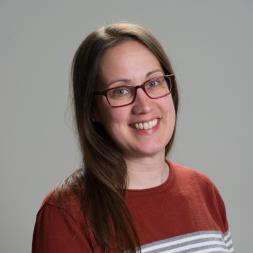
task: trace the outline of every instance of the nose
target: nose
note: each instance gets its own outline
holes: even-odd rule
[[[153,102],[151,100],[144,91],[143,89],[139,88],[136,91],[136,96],[135,100],[133,104],[133,108],[132,109],[134,114],[144,114],[149,113],[152,109],[151,103]]]

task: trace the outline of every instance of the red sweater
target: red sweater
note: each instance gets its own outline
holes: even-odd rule
[[[212,182],[203,174],[194,170],[169,162],[170,172],[168,180],[160,186],[148,189],[140,190],[127,190],[126,203],[133,217],[142,247],[142,252],[169,252],[233,252],[232,242],[227,223],[225,207],[222,199],[218,191]],[[83,218],[78,200],[70,190],[67,199],[61,204],[55,197],[55,192],[50,193],[43,203],[37,215],[33,238],[32,253],[78,253],[91,252],[84,232],[85,230]],[[97,252],[104,252],[98,246]]]

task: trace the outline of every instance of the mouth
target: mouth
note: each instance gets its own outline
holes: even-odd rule
[[[154,128],[156,125],[157,127],[158,121],[157,117],[156,119],[151,120],[149,121],[141,122],[137,122],[133,124],[132,123],[132,127],[138,130],[146,130]]]

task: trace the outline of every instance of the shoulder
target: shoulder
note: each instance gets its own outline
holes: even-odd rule
[[[226,212],[224,202],[219,191],[216,186],[208,176],[203,173],[198,171],[195,169],[183,166],[170,161],[169,164],[172,172],[173,180],[173,185],[174,191],[178,194],[186,196],[191,203],[192,206],[195,202],[198,206],[200,202],[212,215],[219,224],[223,231],[226,231],[228,227],[226,216]]]
[[[78,197],[68,185],[68,187],[63,189],[62,186],[57,186],[57,187],[50,191],[43,200],[41,208],[42,208],[45,206],[50,206],[61,209],[68,210],[69,208],[73,208],[78,209],[80,206]]]
[[[78,221],[79,222],[82,216],[82,213],[80,201],[80,196],[76,191],[75,193],[73,189],[68,183],[65,182],[57,186],[46,195],[38,212],[38,216],[42,213],[53,214],[68,216],[74,220]]]
[[[216,186],[212,180],[205,174],[195,169],[178,164],[170,161],[169,164],[171,169],[173,180],[173,187],[175,191],[187,194],[187,196],[193,199],[200,199],[208,205],[211,203],[220,209],[224,208],[223,200]]]
[[[197,187],[201,187],[203,189],[211,189],[216,188],[216,187],[212,180],[204,173],[199,171],[194,168],[185,166],[171,161],[168,161],[172,174],[175,180],[180,184],[180,183],[188,185]]]
[[[40,253],[49,252],[91,252],[87,238],[88,228],[87,228],[81,208],[80,197],[78,196],[78,192],[74,191],[70,184],[64,183],[53,190],[46,196],[37,214],[33,235],[32,252],[42,252]]]

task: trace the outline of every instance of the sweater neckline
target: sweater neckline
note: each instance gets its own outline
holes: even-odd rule
[[[144,194],[148,194],[152,193],[161,192],[167,190],[170,188],[174,179],[174,174],[173,163],[171,162],[172,161],[166,160],[166,162],[168,165],[169,170],[169,174],[166,180],[161,184],[157,186],[149,188],[143,189],[127,189],[126,191],[126,195],[129,196],[136,196]]]

